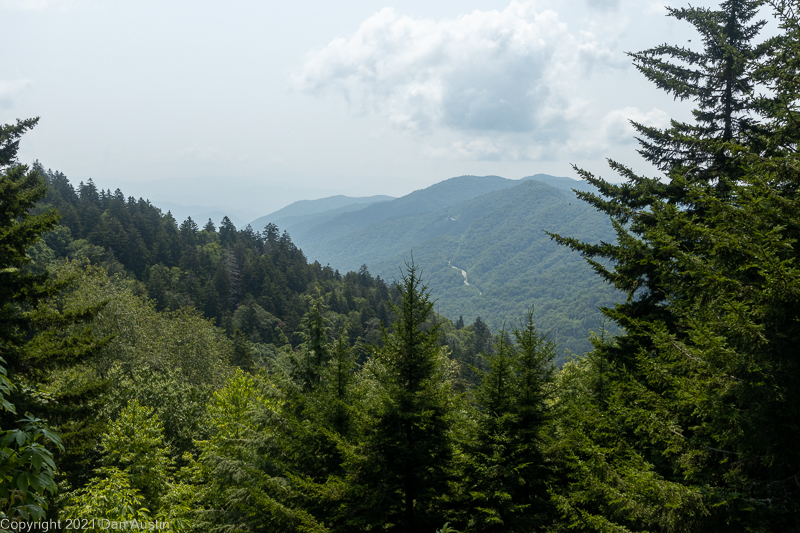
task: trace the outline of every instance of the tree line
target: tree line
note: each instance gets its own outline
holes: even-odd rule
[[[600,192],[577,194],[610,218],[618,236],[614,243],[588,244],[573,236],[551,236],[584,255],[598,274],[629,297],[603,313],[620,331],[612,336],[598,331],[591,351],[558,369],[552,364],[557,341],[535,327],[535,309],[492,336],[477,322],[468,326],[437,317],[417,265],[411,262],[393,286],[371,278],[366,268],[344,276],[308,261],[277,229],[237,231],[229,221],[199,229],[188,219],[181,226],[146,203],[82,185],[72,196],[61,175],[18,164],[15,157],[20,136],[36,121],[19,121],[0,130],[2,217],[0,244],[3,433],[0,439],[0,511],[12,519],[91,518],[169,522],[171,529],[193,531],[721,531],[799,531],[800,469],[797,340],[800,336],[800,294],[797,143],[800,37],[797,1],[727,0],[717,8],[670,9],[670,15],[692,24],[702,37],[702,51],[666,45],[631,55],[637,68],[665,92],[696,104],[693,123],[673,121],[665,130],[636,124],[642,155],[663,173],[659,178],[641,177],[619,162],[610,166],[626,180],[617,185],[578,169]],[[758,44],[757,9],[768,4],[781,22],[781,34]]]

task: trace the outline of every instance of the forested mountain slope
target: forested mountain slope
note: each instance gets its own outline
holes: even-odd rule
[[[561,355],[566,350],[580,354],[590,348],[587,332],[601,328],[599,306],[613,304],[615,292],[595,276],[579,255],[553,243],[545,231],[575,236],[590,242],[613,241],[614,235],[610,223],[590,207],[577,200],[570,187],[587,189],[585,182],[543,175],[538,175],[518,181],[492,177],[462,177],[453,179],[380,206],[385,212],[390,205],[401,205],[408,214],[379,219],[360,229],[354,229],[350,222],[358,215],[363,222],[373,215],[365,209],[326,221],[328,240],[320,241],[305,232],[292,233],[299,245],[314,259],[343,270],[356,269],[363,263],[373,272],[388,280],[398,276],[400,266],[412,256],[424,270],[441,313],[451,318],[480,316],[494,329],[499,329],[505,320],[520,316],[530,304],[536,305],[538,325],[555,333],[561,344]],[[455,200],[461,187],[464,196],[491,188],[496,190],[436,209],[440,205]],[[437,203],[441,189],[452,193]]]
[[[384,283],[365,274],[352,273],[345,275],[316,263],[309,264],[305,256],[285,232],[281,234],[277,226],[271,225],[256,233],[250,226],[240,231],[225,217],[218,229],[210,220],[201,228],[190,218],[178,225],[169,213],[163,214],[159,209],[143,199],[126,198],[119,189],[115,192],[98,190],[91,181],[74,188],[63,174],[38,168],[48,183],[48,193],[37,209],[55,208],[61,215],[61,225],[45,236],[45,244],[56,257],[85,258],[113,272],[123,272],[143,283],[149,296],[155,300],[158,308],[176,310],[182,307],[194,307],[230,332],[240,328],[255,342],[276,343],[279,335],[278,324],[287,334],[296,330],[308,304],[304,295],[319,287],[334,312],[346,314],[356,312],[349,326],[353,338],[367,334],[362,327],[369,322],[376,331],[380,323],[369,319],[386,319],[385,299],[389,296],[389,289]]]
[[[138,281],[142,292],[154,301],[157,311],[167,311],[194,308],[223,328],[230,337],[240,331],[258,352],[270,352],[269,346],[288,342],[295,346],[303,340],[298,334],[311,297],[321,297],[335,331],[346,331],[350,341],[378,342],[381,327],[389,324],[391,313],[387,303],[398,295],[391,286],[362,267],[344,273],[315,261],[310,263],[286,232],[271,223],[258,231],[249,226],[239,231],[226,216],[218,229],[211,220],[201,228],[190,218],[178,224],[169,212],[165,213],[148,201],[125,196],[119,189],[114,192],[98,189],[91,180],[74,187],[65,175],[34,165],[48,185],[46,197],[37,206],[36,213],[55,208],[61,216],[61,223],[30,252],[37,263],[47,264],[62,258],[86,260],[109,271]],[[461,322],[458,328],[449,320],[441,341],[450,344],[453,356],[475,364],[477,354],[491,345],[491,333],[483,321],[472,316],[466,326]]]

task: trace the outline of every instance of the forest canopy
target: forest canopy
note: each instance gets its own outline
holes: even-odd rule
[[[576,168],[598,191],[576,194],[608,218],[617,233],[614,243],[585,242],[580,235],[550,235],[555,241],[582,254],[597,274],[627,298],[602,312],[618,331],[594,335],[592,350],[558,368],[554,363],[558,338],[537,327],[535,307],[493,334],[482,319],[450,321],[437,314],[423,272],[411,257],[394,284],[372,276],[366,266],[344,274],[309,260],[276,225],[238,230],[227,217],[219,224],[177,220],[144,200],[97,189],[91,180],[74,188],[63,174],[17,162],[18,144],[37,119],[0,126],[0,520],[0,529],[14,530],[10,521],[89,519],[168,525],[175,531],[429,532],[632,531],[796,531],[800,529],[799,373],[796,344],[800,334],[800,285],[797,130],[800,87],[800,21],[797,2],[776,0],[768,4],[782,24],[779,36],[759,42],[758,1],[728,0],[716,8],[669,9],[670,15],[691,24],[702,37],[701,51],[666,44],[631,55],[636,67],[660,89],[695,106],[693,120],[658,129],[636,123],[641,155],[659,169],[660,177],[640,176],[619,161],[609,164],[625,181],[616,184]]]

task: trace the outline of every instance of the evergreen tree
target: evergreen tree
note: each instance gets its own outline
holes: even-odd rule
[[[696,52],[688,48],[666,44],[642,52],[630,54],[636,66],[649,80],[679,100],[691,100],[696,104],[694,124],[672,121],[670,129],[662,130],[633,123],[640,135],[641,151],[644,158],[666,173],[681,169],[685,177],[701,182],[715,182],[721,191],[738,177],[737,163],[726,143],[745,145],[760,145],[759,134],[761,130],[755,121],[754,76],[760,62],[775,44],[772,40],[756,45],[751,44],[766,22],[751,22],[762,2],[758,0],[724,0],[718,10],[703,8],[667,8],[669,15],[692,24],[702,38],[703,52]],[[681,189],[665,185],[658,191],[678,201],[687,201]]]
[[[553,380],[553,361],[555,357],[555,343],[536,330],[533,319],[533,308],[530,308],[519,326],[512,331],[516,344],[511,344],[504,329],[499,333],[492,355],[488,357],[488,369],[475,396],[482,412],[468,470],[471,500],[469,518],[470,528],[479,531],[526,532],[540,527],[551,519],[551,507],[547,484],[551,476],[545,457],[543,441],[544,430],[550,417],[550,386]]]
[[[222,246],[234,244],[236,240],[237,232],[235,226],[227,216],[224,216],[221,222],[219,230],[220,242]]]
[[[582,252],[602,277],[629,294],[626,302],[603,312],[623,329],[622,336],[597,341],[593,359],[602,363],[603,398],[597,397],[597,426],[626,439],[615,446],[619,455],[593,474],[603,488],[588,498],[572,498],[568,515],[608,519],[611,515],[619,527],[716,532],[724,529],[790,531],[797,529],[798,492],[787,485],[800,468],[795,442],[798,398],[788,384],[799,379],[796,358],[790,354],[788,337],[796,337],[798,310],[793,295],[797,289],[797,175],[788,159],[765,158],[774,148],[770,132],[754,123],[753,112],[771,113],[763,100],[752,99],[753,73],[769,76],[758,67],[766,51],[775,54],[775,40],[759,46],[750,45],[763,23],[748,24],[761,2],[725,1],[718,11],[698,9],[672,10],[671,15],[689,20],[704,37],[704,53],[694,53],[677,47],[662,47],[634,56],[641,69],[664,90],[696,102],[695,125],[677,124],[665,132],[636,126],[643,135],[641,153],[665,172],[667,181],[643,178],[614,163],[629,183],[615,186],[581,171],[602,193],[580,195],[610,216],[617,230],[617,243],[592,245],[557,236],[558,241]],[[621,512],[609,512],[617,498],[666,491],[672,494],[674,513],[647,507],[647,497]],[[581,459],[573,456],[573,467],[582,468],[600,458],[587,447]],[[653,58],[665,54],[698,66],[694,71]],[[609,443],[608,434],[596,434],[595,451]],[[616,469],[616,479],[609,477],[608,469]],[[637,468],[647,475],[631,476]]]
[[[437,511],[436,500],[447,492],[448,470],[453,454],[450,432],[450,388],[443,371],[444,356],[438,342],[438,324],[431,324],[433,305],[419,275],[419,268],[412,263],[398,285],[401,297],[400,303],[392,307],[397,316],[392,332],[384,330],[383,347],[376,355],[383,368],[380,380],[381,398],[374,429],[367,445],[371,459],[364,471],[379,477],[369,480],[374,495],[365,503],[377,521],[374,526],[380,525],[391,531],[412,532],[430,530],[443,522]]]
[[[329,405],[331,425],[339,435],[346,436],[350,433],[351,420],[353,409],[350,403],[352,396],[351,390],[355,366],[354,350],[347,342],[347,332],[345,327],[340,333],[333,345],[327,378]]]
[[[519,465],[514,450],[510,450],[511,427],[514,423],[514,398],[515,380],[513,364],[514,358],[505,329],[499,333],[492,355],[487,358],[488,370],[484,375],[475,395],[481,414],[466,470],[469,498],[464,520],[473,529],[480,531],[511,531],[509,517],[525,512],[525,504],[513,499],[513,480],[521,478],[515,470]]]
[[[187,219],[181,224],[180,229],[180,233],[181,239],[185,245],[193,246],[196,242],[196,238],[199,228],[195,222],[191,217],[187,217]]]
[[[522,486],[517,492],[519,500],[528,506],[523,520],[517,521],[517,527],[524,529],[540,525],[547,521],[551,510],[547,486],[550,476],[550,468],[546,463],[543,437],[546,427],[552,416],[552,386],[556,353],[556,343],[548,335],[537,330],[534,321],[534,309],[532,305],[513,332],[515,347],[514,369],[516,381],[514,400],[515,426],[512,427],[513,443],[522,458]]]
[[[767,2],[774,8],[782,33],[776,37],[776,44],[770,51],[767,59],[756,74],[757,80],[771,90],[767,93],[760,95],[757,106],[765,120],[769,133],[765,138],[768,156],[779,157],[796,153],[797,144],[800,139],[799,105],[800,101],[800,84],[797,77],[800,72],[800,8],[795,0],[772,0]],[[790,181],[782,185],[792,187]]]
[[[478,316],[473,324],[474,340],[474,353],[480,354],[490,351],[492,338],[491,333],[487,325],[482,320],[480,316]]]
[[[54,211],[34,215],[29,212],[45,194],[45,184],[38,171],[17,163],[16,157],[20,137],[37,123],[38,119],[29,119],[16,124],[0,126],[0,399],[2,403],[0,441],[0,516],[20,520],[40,520],[48,506],[47,493],[55,493],[55,466],[51,448],[61,448],[60,438],[38,418],[29,413],[16,421],[16,409],[43,411],[37,387],[52,369],[59,366],[69,366],[83,361],[96,349],[97,343],[89,331],[81,328],[78,333],[63,330],[92,317],[102,305],[81,309],[73,313],[62,312],[49,302],[65,285],[50,282],[46,271],[34,272],[28,266],[31,260],[26,251],[40,239],[42,234],[56,225],[58,218]],[[13,381],[23,379],[34,386],[16,387]]]
[[[319,384],[324,368],[330,357],[330,349],[328,338],[329,321],[325,316],[326,307],[323,301],[322,296],[318,294],[311,302],[311,306],[302,319],[302,336],[304,341],[297,372],[301,379],[306,390],[313,388]]]
[[[244,371],[252,373],[255,369],[255,365],[253,355],[252,343],[246,338],[242,331],[237,329],[234,334],[233,339],[233,364]]]
[[[46,274],[34,274],[24,268],[30,260],[26,253],[28,248],[40,239],[41,235],[55,226],[58,219],[54,211],[32,216],[28,212],[45,193],[45,186],[37,172],[17,163],[16,156],[20,137],[29,129],[35,126],[38,118],[19,122],[14,126],[0,126],[0,186],[0,306],[0,356],[4,357],[13,370],[23,365],[20,353],[28,329],[31,325],[31,315],[24,312],[24,306],[35,304],[54,292],[52,287],[46,286]]]

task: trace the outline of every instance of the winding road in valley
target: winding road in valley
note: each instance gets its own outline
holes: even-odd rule
[[[460,271],[464,279],[464,284],[469,286],[470,284],[467,279],[467,273],[465,270],[458,268],[460,267],[453,266],[448,260],[448,263],[451,267]],[[479,288],[479,296],[482,296],[482,293]]]

